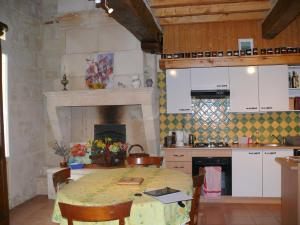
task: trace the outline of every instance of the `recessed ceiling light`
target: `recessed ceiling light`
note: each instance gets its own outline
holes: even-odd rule
[[[96,5],[97,4],[100,4],[101,2],[101,0],[95,0]]]

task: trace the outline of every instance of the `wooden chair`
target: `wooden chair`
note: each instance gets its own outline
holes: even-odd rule
[[[86,222],[99,222],[115,220],[119,220],[119,225],[124,225],[125,223],[124,218],[130,216],[130,212],[132,204],[132,201],[128,202],[126,202],[114,205],[98,207],[85,206],[71,205],[59,202],[59,205],[62,216],[68,220],[68,225],[73,225],[73,220],[77,221]]]
[[[131,145],[128,150],[129,156],[130,157],[144,157],[151,156],[147,153],[145,153],[144,149],[141,145],[137,144],[133,145]],[[132,149],[136,148],[137,146],[138,150],[134,150]]]
[[[204,182],[205,172],[204,168],[202,171],[200,168],[200,172],[199,176],[193,176],[193,184],[194,190],[193,197],[190,214],[190,223],[189,221],[188,225],[197,225],[198,219],[198,214],[199,204],[201,192],[201,188]]]
[[[64,183],[68,183],[71,179],[70,180],[71,172],[70,168],[66,168],[61,170],[53,174],[52,179],[53,179],[53,183],[55,191],[56,192],[58,191],[59,187],[60,184]]]
[[[149,157],[151,156],[143,157],[130,157],[130,155],[127,159],[128,165],[131,166],[140,165],[145,167],[147,166],[154,165],[158,168],[160,167],[163,160],[163,157]]]

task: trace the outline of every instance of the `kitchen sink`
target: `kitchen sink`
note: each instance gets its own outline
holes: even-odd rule
[[[262,146],[271,147],[276,147],[283,146],[281,144],[277,143],[269,143],[265,144],[262,144]]]

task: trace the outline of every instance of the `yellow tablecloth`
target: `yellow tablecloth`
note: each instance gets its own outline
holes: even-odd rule
[[[62,225],[67,225],[67,221],[61,217],[60,209],[57,202],[62,202],[76,205],[91,206],[99,206],[115,204],[122,202],[133,200],[130,217],[125,220],[126,225],[180,225],[189,221],[189,213],[191,205],[191,201],[185,202],[186,206],[182,208],[176,203],[164,204],[144,194],[140,197],[133,195],[136,193],[141,193],[146,190],[162,188],[168,186],[182,191],[191,196],[193,190],[191,177],[183,173],[168,169],[135,167],[135,168],[110,169],[96,170],[94,172],[66,185],[58,192],[52,219],[53,221]],[[144,182],[140,185],[118,185],[117,182],[121,177],[144,177]],[[119,221],[110,221],[108,222],[90,223],[76,222],[73,225],[117,225]]]

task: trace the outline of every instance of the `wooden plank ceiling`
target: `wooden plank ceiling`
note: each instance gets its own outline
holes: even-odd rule
[[[232,21],[251,20],[262,20],[266,17],[269,10],[271,9],[272,5],[275,1],[265,0],[149,0],[150,4],[155,16],[159,21],[160,25],[164,26],[168,25],[181,24],[201,23],[212,22]]]

